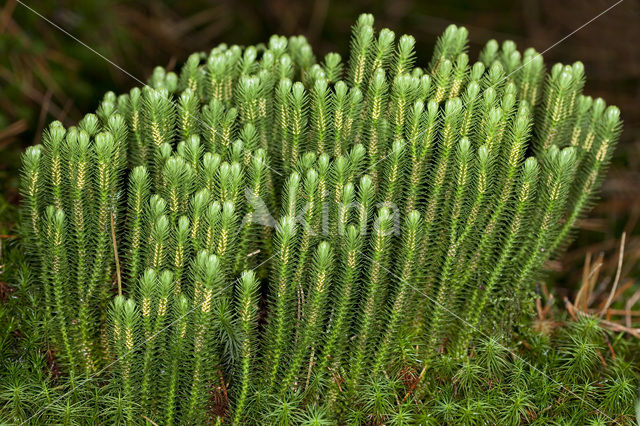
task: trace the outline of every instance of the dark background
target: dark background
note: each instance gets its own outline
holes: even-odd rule
[[[530,45],[543,52],[614,4],[617,0],[558,0],[418,1],[312,0],[304,1],[272,0],[263,2],[186,0],[182,1],[76,1],[24,0],[25,4],[73,35],[140,80],[145,80],[156,64],[175,70],[192,51],[210,49],[219,43],[254,44],[265,41],[274,33],[285,35],[305,34],[318,57],[334,50],[346,57],[350,28],[361,12],[374,13],[377,28],[388,27],[400,34],[412,34],[417,40],[418,65],[427,66],[437,36],[450,24],[463,25],[469,29],[470,57],[474,60],[487,39],[513,39],[522,51]],[[620,237],[625,230],[627,238],[619,301],[636,292],[640,272],[640,232],[637,225],[640,207],[640,0],[625,0],[543,54],[548,68],[555,62],[584,61],[587,74],[586,93],[620,106],[625,121],[623,134],[599,203],[589,217],[581,222],[576,241],[562,261],[549,264],[554,273],[550,280],[557,295],[571,294],[580,285],[585,255],[590,252],[595,259],[602,251],[605,263],[600,271],[600,283],[603,288],[612,280],[618,260]],[[42,128],[54,118],[71,125],[86,112],[93,111],[105,91],[125,92],[139,83],[16,1],[8,0],[0,8],[0,203],[0,233],[11,235],[15,219],[19,154],[25,147],[38,141]]]

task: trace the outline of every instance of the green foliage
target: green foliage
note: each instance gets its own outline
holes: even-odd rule
[[[427,424],[450,423],[472,423],[485,421],[509,424],[564,422],[586,424],[596,420],[629,424],[633,422],[633,401],[635,397],[635,374],[619,356],[625,349],[620,339],[614,339],[609,347],[605,335],[596,320],[584,317],[568,324],[558,332],[549,336],[536,332],[527,332],[527,336],[521,336],[522,342],[530,346],[519,351],[508,350],[495,338],[483,338],[475,345],[475,355],[461,360],[444,356],[435,361],[434,373],[425,375],[429,383],[420,396],[425,403],[418,418]],[[609,400],[615,395],[620,395],[620,401],[619,411],[610,409]],[[570,368],[570,377],[565,375]],[[612,382],[611,377],[620,377]]]
[[[531,308],[532,284],[543,274],[543,265],[563,248],[577,219],[586,213],[599,187],[621,128],[619,109],[582,95],[583,65],[554,66],[543,86],[544,64],[535,51],[526,50],[524,63],[513,42],[489,42],[474,65],[469,64],[466,29],[452,26],[440,38],[428,69],[416,67],[413,37],[382,29],[376,38],[372,15],[362,15],[354,25],[349,64],[344,68],[339,54],[328,54],[320,65],[303,37],[272,37],[266,45],[245,47],[221,45],[209,52],[190,56],[179,75],[157,68],[146,86],[118,96],[108,92],[97,111],[69,129],[54,121],[46,131],[41,145],[28,149],[23,160],[21,234],[33,265],[51,347],[68,377],[106,381],[99,389],[114,398],[117,422],[138,423],[145,418],[165,424],[222,421],[289,424],[364,423],[472,423],[499,414],[507,423],[534,422],[553,413],[575,421],[580,406],[557,381],[613,416],[630,416],[632,373],[607,362],[606,373],[596,370],[601,336],[582,322],[558,343],[561,356],[541,362],[507,356],[511,333]],[[594,386],[604,373],[617,379],[607,392]],[[497,395],[505,394],[509,401],[496,406]]]

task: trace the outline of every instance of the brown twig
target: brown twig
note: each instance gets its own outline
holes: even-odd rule
[[[1,13],[0,14],[0,33],[1,35],[4,31],[5,27],[12,15],[16,5],[16,1],[14,0],[12,1],[8,1],[3,8]]]
[[[629,334],[639,339],[640,339],[640,328],[636,328],[626,327],[617,323],[606,320],[601,320],[601,324],[611,331],[617,332],[621,332]]]
[[[624,309],[616,309],[610,308],[608,311],[608,315],[621,316],[625,316],[625,318],[628,314],[630,317],[640,317],[640,311],[636,311]],[[584,310],[584,312],[591,314],[597,315],[600,311],[600,309],[593,308],[589,308]]]
[[[307,390],[310,382],[310,379],[314,362],[314,359],[315,349],[312,345],[311,352],[308,368],[308,372],[305,384],[305,391]]]
[[[152,425],[157,426],[159,425],[152,420],[146,416],[145,415],[141,415],[142,419],[143,418],[152,424]]]
[[[618,258],[618,263],[615,277],[612,289],[610,294],[602,310],[599,315],[601,317],[606,311],[609,307],[612,301],[617,288],[621,273],[622,265],[624,254],[624,248],[626,236],[626,232],[623,232],[621,237],[619,257]]]
[[[617,359],[617,357],[613,347],[610,342],[608,337],[605,333],[604,338],[610,351],[613,360]]]
[[[605,328],[611,331],[617,332],[621,332],[629,334],[637,338],[640,338],[640,328],[626,327],[620,324],[610,321],[603,319],[598,318],[601,327]],[[579,313],[586,316],[591,316],[589,313],[581,311],[574,306],[569,300],[568,297],[564,299],[567,310],[574,319],[576,318],[575,314]]]
[[[401,403],[401,404],[405,402],[408,397],[412,394],[416,387],[421,381],[424,376],[425,373],[427,368],[427,364],[426,362],[418,377],[410,387],[404,397]]]
[[[574,305],[584,310],[584,309],[588,308],[593,288],[598,277],[597,273],[598,273],[603,265],[603,256],[602,252],[595,264],[591,267],[591,252],[588,252],[586,256],[584,269],[583,270],[583,275],[582,284],[574,300]]]
[[[118,295],[122,296],[122,286],[120,269],[119,258],[117,248],[116,236],[115,231],[115,222],[113,212],[110,213],[111,219],[111,226],[113,246],[115,261],[116,270],[116,274],[118,286]]]
[[[0,148],[4,147],[11,142],[11,138],[20,134],[28,129],[28,125],[26,119],[21,119],[15,122],[14,122],[2,130],[0,132]],[[7,141],[3,140],[7,139]]]
[[[640,289],[638,289],[627,301],[625,305],[625,323],[627,327],[631,327],[632,325],[631,318],[632,314],[631,312],[631,308],[640,298]]]
[[[596,265],[593,270],[588,279],[589,283],[587,290],[588,291],[585,303],[585,306],[589,306],[589,304],[593,297],[595,287],[597,282],[600,274],[603,269],[604,263],[604,253],[601,251],[597,260]]]
[[[344,392],[343,391],[341,384],[345,382],[343,378],[340,375],[340,374],[335,371],[330,367],[332,366],[328,366],[327,368],[331,376],[334,380],[334,382],[337,386],[340,393]]]
[[[218,370],[219,375],[221,383],[221,388],[225,399],[225,403],[228,408],[229,405],[229,401],[226,384],[224,380],[224,377],[221,370]]]
[[[613,296],[613,300],[614,302],[619,299],[620,296],[624,294],[627,290],[635,284],[635,282],[632,278],[625,281],[625,282],[618,286],[618,288]],[[606,314],[605,318],[609,319],[611,314],[613,313],[613,309],[610,307],[606,310]],[[600,312],[607,301],[604,299],[596,309],[596,311]]]
[[[538,316],[539,319],[543,321],[544,317],[542,310],[541,302],[541,298],[539,297],[537,297],[535,302],[536,306],[536,309]]]
[[[570,302],[568,298],[565,297],[564,299],[566,308],[568,312],[574,321],[576,318],[576,313],[575,315],[574,305]]]
[[[554,297],[553,293],[550,293],[546,303],[542,311],[543,316],[546,317],[552,306],[553,305]]]
[[[574,304],[577,306],[581,306],[583,292],[588,285],[589,281],[589,278],[591,270],[591,259],[592,255],[591,251],[588,251],[585,256],[585,260],[583,268],[582,275],[581,285],[579,290],[574,300]]]

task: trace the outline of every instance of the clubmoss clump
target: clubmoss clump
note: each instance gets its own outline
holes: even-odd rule
[[[122,95],[106,94],[98,110],[67,130],[58,122],[51,124],[39,145],[24,153],[22,238],[37,275],[50,343],[69,377],[104,377],[117,397],[123,418],[136,423],[143,415],[169,424],[227,418],[237,423],[268,418],[276,422],[318,421],[341,407],[358,406],[352,415],[342,411],[334,420],[386,421],[391,406],[399,409],[396,423],[411,418],[414,407],[389,403],[398,388],[388,380],[421,360],[425,373],[440,359],[437,353],[464,360],[471,343],[488,330],[502,342],[531,306],[532,283],[543,273],[543,264],[563,248],[577,219],[590,208],[622,127],[618,108],[583,95],[583,64],[555,65],[546,76],[542,57],[530,48],[521,55],[512,42],[489,42],[474,65],[468,62],[466,29],[450,26],[440,38],[428,67],[416,66],[413,37],[384,29],[375,34],[372,15],[362,15],[354,25],[349,63],[343,66],[340,55],[332,52],[319,63],[303,37],[272,37],[266,45],[245,47],[221,45],[209,52],[192,54],[178,75],[158,67],[147,85]],[[411,393],[423,394],[422,374]],[[397,355],[404,346],[418,349]]]

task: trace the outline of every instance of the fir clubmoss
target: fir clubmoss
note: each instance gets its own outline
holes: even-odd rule
[[[574,226],[593,203],[622,127],[619,109],[583,95],[584,66],[555,64],[547,76],[542,57],[530,48],[521,54],[513,42],[489,41],[475,63],[467,56],[468,30],[451,25],[438,40],[427,69],[415,56],[415,38],[383,29],[376,35],[373,16],[365,14],[354,24],[348,63],[332,52],[319,63],[304,37],[272,37],[267,44],[247,47],[220,45],[209,52],[192,54],[178,74],[156,68],[147,85],[119,96],[108,92],[95,112],[68,129],[54,121],[43,134],[42,144],[28,149],[23,159],[21,234],[34,271],[51,347],[67,376],[108,381],[105,391],[113,396],[109,421],[176,424],[213,422],[305,424],[358,423],[418,424],[544,421],[557,415],[574,422],[631,418],[632,373],[617,361],[600,371],[602,336],[584,319],[556,342],[539,342],[539,348],[558,347],[560,356],[507,356],[514,326],[525,323],[534,282],[544,274],[544,264],[565,248]],[[11,395],[1,412],[23,420],[19,402]],[[59,419],[45,409],[36,420]]]

